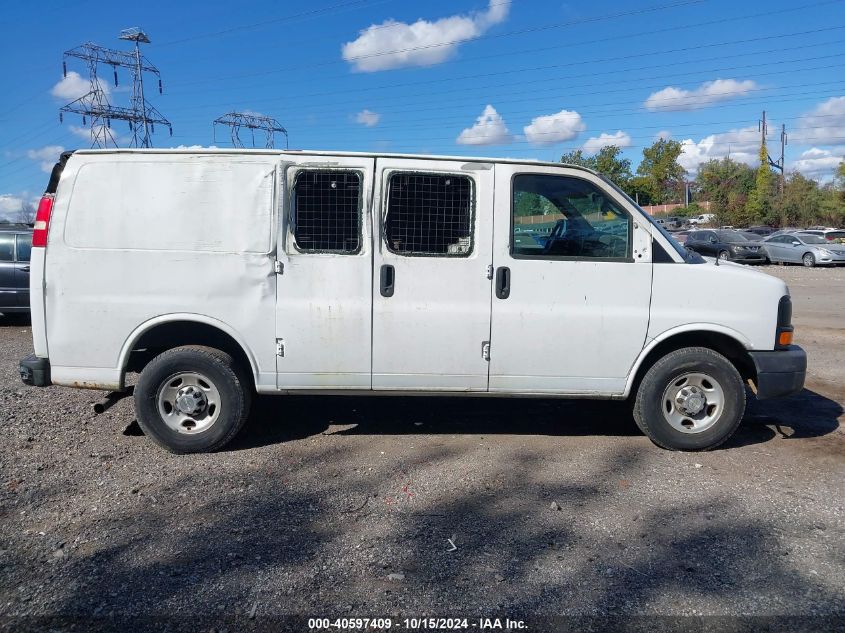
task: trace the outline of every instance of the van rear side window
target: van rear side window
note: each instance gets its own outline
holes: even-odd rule
[[[296,175],[292,199],[292,231],[296,248],[304,252],[318,252],[352,254],[360,252],[361,236],[361,174],[356,171],[326,170],[304,170]]]
[[[390,251],[403,255],[442,256],[468,256],[472,250],[473,198],[472,180],[465,176],[437,174],[393,173],[389,180],[388,204],[383,237]]]

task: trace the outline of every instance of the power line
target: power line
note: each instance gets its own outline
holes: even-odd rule
[[[665,83],[653,84],[644,86],[639,84],[642,79],[631,79],[618,84],[637,84],[632,88],[619,88],[587,92],[573,92],[568,90],[564,92],[555,92],[561,89],[557,87],[540,90],[534,90],[531,97],[509,98],[502,98],[495,94],[485,93],[484,100],[474,99],[462,102],[450,101],[448,106],[402,109],[379,108],[379,115],[426,113],[441,110],[449,110],[461,105],[479,105],[484,102],[496,105],[535,101],[540,93],[552,93],[543,95],[545,99],[562,98],[569,100],[575,97],[621,93],[630,93],[665,87]],[[308,117],[316,114],[325,115],[349,113],[348,107],[342,110],[308,108]],[[794,72],[803,72],[841,68],[843,63],[797,68]],[[754,74],[755,78],[782,74],[783,61],[758,64],[752,66],[767,66],[776,65],[781,67],[776,71]],[[695,85],[699,84],[700,80],[683,82],[674,82],[674,86]],[[569,85],[570,88],[590,87],[604,84],[600,83]],[[845,53],[833,55],[810,58],[803,61],[833,57],[844,57]],[[785,87],[781,86],[776,88],[766,87],[752,89],[747,92],[756,92],[762,90],[772,90]],[[506,94],[514,94],[512,87]]]
[[[807,9],[839,2],[843,0],[826,0],[772,12],[771,11],[717,19],[708,21],[625,34],[558,45],[513,52],[488,54],[466,59],[462,61],[479,61],[504,56],[513,57],[514,55],[543,52],[564,48],[592,46],[597,44],[645,36],[656,35],[669,32],[674,33],[680,30],[713,26],[726,23],[775,15]],[[344,63],[343,59],[306,65],[300,65],[226,76],[221,76],[190,82],[183,82],[183,85],[197,85],[225,80],[249,77],[255,77]],[[619,17],[620,13],[588,19],[593,22]],[[475,38],[471,41],[478,41],[506,35],[507,34],[492,34]],[[783,36],[769,36],[769,37],[741,40],[734,43],[744,43],[774,38]],[[505,73],[522,72],[523,68],[513,71],[508,71],[469,76],[491,76]],[[551,28],[575,25],[576,21],[547,26]],[[423,82],[414,82],[394,85],[416,85],[422,83],[437,83],[440,79]],[[806,31],[796,35],[809,34],[829,30],[831,28],[823,28],[818,30]],[[562,66],[561,65],[537,67],[538,71]],[[426,47],[409,47],[402,52],[408,52]],[[323,79],[344,78],[349,75],[339,75]],[[675,50],[693,50],[702,46]],[[462,76],[451,80],[462,79]],[[832,28],[845,28],[841,26]]]
[[[645,111],[642,107],[622,109],[618,106],[627,105],[641,105],[642,99],[624,101],[613,101],[591,104],[590,108],[577,110],[579,115],[592,115],[610,112],[615,115],[624,114],[636,114]],[[465,125],[468,117],[456,115],[443,116],[416,117],[412,123],[416,126],[425,123],[440,125],[452,123],[459,125]],[[746,91],[750,93],[772,92],[784,89],[814,87],[835,84],[845,87],[845,79],[830,81],[788,85],[775,88],[765,87]],[[676,109],[694,110],[698,108],[688,107],[700,104],[710,105],[714,103],[702,97],[689,98],[685,96],[666,100],[673,101]],[[759,100],[761,96],[745,97],[740,96],[728,103],[723,101],[722,106],[742,104]],[[541,116],[535,107],[530,109],[510,111],[507,116],[520,115],[526,115]],[[349,129],[349,125],[326,123],[319,123],[321,129],[336,130],[344,130]],[[403,123],[398,123],[394,125],[380,125],[378,130],[406,129],[409,124]],[[711,92],[711,96],[732,95],[732,91]],[[807,97],[806,92],[775,95],[780,97],[788,96],[803,95]],[[668,108],[663,108],[655,113],[663,113],[673,111]],[[611,110],[594,109],[610,106]],[[600,90],[590,94],[604,94]]]
[[[387,3],[392,0],[352,0],[347,2],[343,2],[330,6],[281,17],[264,20],[250,24],[237,26],[217,31],[200,34],[176,40],[167,41],[157,46],[162,47],[167,47],[206,38],[215,38],[235,32],[249,30],[255,28],[283,22],[296,20],[301,18],[318,17],[323,14],[337,9],[350,8],[358,9],[368,6]]]
[[[378,89],[413,86],[418,87],[431,84],[439,84],[445,81],[456,81],[484,77],[488,77],[565,68],[590,64],[602,64],[658,55],[666,56],[678,53],[730,45],[745,44],[760,41],[805,35],[815,34],[828,31],[845,29],[845,25],[841,25],[793,33],[784,33],[775,35],[691,46],[610,57],[576,61],[530,68],[519,68],[510,70],[466,75],[459,77],[384,86],[377,88],[370,88],[335,91],[327,91],[302,95],[303,98],[312,96],[321,97]],[[218,107],[228,105],[218,103],[182,108],[184,110],[201,108],[213,106]],[[276,102],[279,98],[267,98],[269,99],[250,100],[250,103],[257,104],[268,102]]]

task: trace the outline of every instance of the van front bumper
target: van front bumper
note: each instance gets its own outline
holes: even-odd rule
[[[766,399],[787,396],[798,392],[803,389],[806,373],[807,359],[805,351],[797,345],[792,345],[783,350],[765,351],[753,351],[749,354],[755,366],[757,377],[756,382],[758,399]]]
[[[22,381],[26,384],[31,386],[44,387],[51,385],[50,368],[50,363],[48,358],[41,358],[34,355],[30,355],[19,362],[19,371]]]

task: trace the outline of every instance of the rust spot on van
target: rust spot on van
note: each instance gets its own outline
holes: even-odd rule
[[[117,383],[103,383],[87,381],[56,382],[55,381],[51,384],[62,386],[84,389],[100,390],[115,391],[120,389],[120,385]]]

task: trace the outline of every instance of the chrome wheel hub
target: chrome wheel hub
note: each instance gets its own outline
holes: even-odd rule
[[[194,372],[181,372],[168,377],[159,387],[157,398],[158,410],[162,419],[171,430],[184,434],[192,434],[201,432],[209,428],[219,417],[221,409],[220,393],[212,381],[204,375]]]
[[[667,422],[675,429],[683,433],[700,433],[712,427],[720,418],[725,405],[725,396],[721,385],[712,377],[702,373],[689,373],[676,378],[665,388],[662,400],[662,411]]]
[[[675,400],[679,410],[688,415],[697,415],[705,406],[707,402],[705,394],[696,386],[684,386],[678,393]]]
[[[177,393],[175,401],[175,406],[180,412],[186,415],[197,415],[201,413],[207,405],[207,399],[203,393],[198,387],[192,386],[182,387]]]

